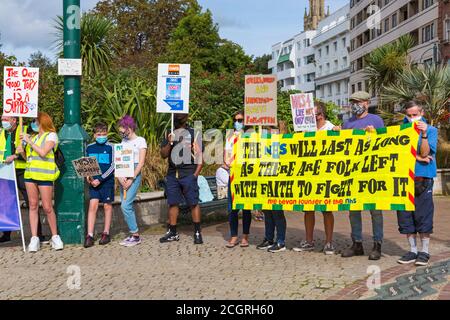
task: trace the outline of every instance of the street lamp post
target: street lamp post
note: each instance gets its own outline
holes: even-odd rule
[[[77,177],[72,165],[72,160],[80,158],[84,155],[88,135],[81,126],[81,76],[64,76],[64,125],[59,133],[60,147],[65,157],[65,165],[61,172],[61,176],[56,185],[55,205],[57,214],[58,226],[59,233],[66,244],[79,244],[83,242],[85,233],[86,196],[84,179]],[[81,25],[80,0],[63,0],[63,23],[64,33],[63,38],[64,58],[73,59],[81,59]]]

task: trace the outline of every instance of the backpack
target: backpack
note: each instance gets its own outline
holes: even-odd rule
[[[55,152],[54,150],[54,155],[55,163],[60,171],[61,171],[65,163],[65,157],[59,147]]]

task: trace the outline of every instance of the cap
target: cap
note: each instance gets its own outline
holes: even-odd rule
[[[348,100],[353,101],[367,101],[371,99],[371,98],[370,94],[364,91],[358,91],[351,95],[350,99]]]

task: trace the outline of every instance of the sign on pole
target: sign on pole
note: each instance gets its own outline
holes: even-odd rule
[[[114,152],[115,174],[115,178],[127,178],[134,177],[134,154],[132,149],[125,148],[123,144],[115,144],[114,147]]]
[[[4,66],[4,80],[3,85],[4,89],[3,106],[3,116],[20,117],[27,117],[36,118],[38,114],[38,98],[39,76],[39,68],[15,67]]]
[[[158,64],[158,78],[157,101],[157,113],[189,113],[190,82],[190,64]]]
[[[260,126],[264,125],[269,126],[277,126],[277,77],[273,75],[247,75],[245,78],[245,125],[252,126],[256,125]]]
[[[63,76],[81,76],[82,74],[82,59],[66,59],[60,58],[62,59],[58,59],[58,75]]]
[[[71,161],[77,174],[80,178],[92,177],[97,176],[102,174],[102,172],[100,168],[96,157],[85,157]]]
[[[317,127],[314,106],[314,98],[312,93],[302,93],[290,95],[291,106],[293,119],[294,129],[295,132],[304,131],[317,131]]]

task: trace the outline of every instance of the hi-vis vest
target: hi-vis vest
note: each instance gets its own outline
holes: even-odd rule
[[[5,130],[2,129],[0,132],[0,162],[1,164],[4,160],[4,156],[6,151],[6,137]],[[14,144],[16,149],[16,154],[18,154],[17,152],[17,148],[21,143],[20,137],[21,131],[19,128],[16,131]],[[18,169],[25,169],[26,167],[26,161],[20,160],[18,159],[14,161],[15,163],[15,168]],[[23,132],[27,132],[27,126],[23,126]]]
[[[55,162],[54,153],[53,149],[43,158],[35,151],[28,145],[26,149],[27,153],[27,165],[25,173],[25,179],[30,179],[40,181],[50,181],[52,182],[57,180],[60,174],[60,172]],[[33,142],[37,147],[43,148],[49,133],[45,133],[40,138],[38,135],[33,138]],[[54,149],[57,149],[57,145]]]

